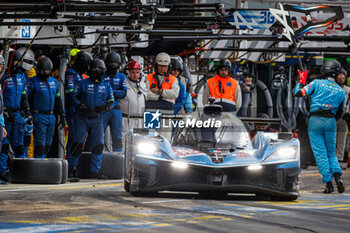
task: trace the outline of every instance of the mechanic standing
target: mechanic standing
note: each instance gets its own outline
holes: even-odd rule
[[[104,145],[103,117],[103,113],[108,111],[113,108],[114,100],[113,92],[111,86],[103,80],[103,75],[106,69],[103,60],[99,59],[96,59],[91,62],[89,73],[90,78],[81,80],[77,85],[74,91],[74,104],[76,107],[76,112],[74,122],[75,131],[71,148],[71,156],[68,161],[69,167],[69,178],[77,178],[76,167],[78,163],[78,159],[82,151],[88,129],[92,139],[91,142],[92,153],[90,166],[91,178],[106,179],[106,177],[99,173],[102,161],[102,153]]]
[[[25,117],[32,121],[32,117],[30,114],[29,106],[26,95],[26,80],[22,66],[21,55],[18,51],[12,51],[9,56],[9,67],[0,80],[0,83],[3,88],[4,110],[5,126],[7,133],[7,137],[4,138],[2,142],[2,151],[0,155],[2,164],[2,172],[4,172],[7,167],[7,162],[9,150],[9,143],[14,151],[14,156],[17,158],[21,158],[25,157],[23,139],[23,117],[20,111],[22,111]],[[7,174],[2,173],[3,177],[8,180]]]
[[[34,77],[28,80],[27,85],[27,91],[28,99],[33,116],[34,124],[34,158],[45,158],[51,146],[55,127],[56,119],[54,113],[58,114],[60,117],[60,124],[63,128],[65,124],[65,116],[59,90],[59,84],[57,80],[50,76],[53,68],[53,65],[51,61],[48,57],[44,57],[37,63],[37,76]]]
[[[346,144],[346,140],[348,129],[347,122],[342,118],[337,121],[337,136],[336,149],[336,153],[338,160],[338,161],[342,161],[344,157],[345,148]],[[341,69],[340,73],[337,75],[336,79],[336,83],[344,90],[345,94],[345,102],[346,104],[344,108],[344,113],[348,113],[349,107],[348,103],[350,91],[350,87],[349,87],[345,85],[347,74],[346,70],[345,69]],[[347,157],[347,152],[346,155]]]
[[[22,47],[17,50],[23,57],[22,67],[24,72],[23,73],[27,81],[31,78],[35,76],[36,76],[36,71],[34,67],[35,59],[34,53],[31,49],[24,47]],[[28,151],[31,141],[31,136],[33,132],[33,123],[26,118],[25,117],[23,118],[24,124],[23,122],[24,127],[23,130],[24,150],[25,157],[28,157]]]
[[[181,75],[183,71],[183,63],[180,62],[178,58],[172,58],[171,61],[171,74],[175,77],[177,78],[179,85],[180,89],[178,98],[175,100],[174,109],[174,114],[183,114],[188,113],[193,111],[192,98],[192,97],[189,91],[189,85],[190,83],[188,79]]]
[[[337,187],[339,193],[343,193],[345,189],[341,179],[342,171],[336,156],[336,119],[341,118],[345,103],[345,96],[344,92],[340,86],[336,84],[334,80],[341,69],[341,66],[339,62],[334,60],[326,60],[321,69],[322,79],[317,79],[305,86],[308,71],[303,72],[299,71],[299,78],[300,80],[295,89],[294,95],[298,97],[306,96],[310,96],[311,100],[309,125],[308,126],[308,131],[311,145],[319,171],[322,176],[322,181],[327,184],[324,193],[330,193],[335,191],[332,182],[334,176]]]
[[[217,76],[213,77],[208,80],[208,88],[210,97],[214,97],[215,101],[214,103],[223,106],[223,111],[232,112],[238,112],[241,107],[242,103],[241,90],[238,82],[234,79],[229,76],[231,68],[231,62],[227,59],[223,59],[217,69]],[[204,96],[209,96],[205,92]],[[207,99],[209,98],[204,98]]]
[[[5,127],[3,112],[3,107],[4,107],[2,91],[1,84],[0,87],[0,153],[1,151],[1,145],[3,137],[6,137],[7,133]],[[6,184],[7,180],[8,180],[7,175],[7,158],[6,161],[3,161],[3,156],[0,156],[0,184]],[[5,61],[2,55],[0,55],[0,75],[2,75],[5,64]],[[6,164],[5,166],[3,165]]]
[[[65,89],[65,109],[66,117],[68,128],[68,139],[66,149],[66,157],[68,161],[71,157],[70,154],[72,141],[74,137],[74,130],[75,128],[74,123],[75,107],[73,103],[73,92],[76,87],[77,83],[83,80],[83,76],[88,70],[88,68],[93,59],[89,53],[84,51],[79,51],[76,56],[74,63],[71,68],[68,69],[65,74],[65,81],[64,85]]]
[[[103,76],[103,80],[111,86],[113,91],[114,99],[115,99],[114,106],[111,110],[106,112],[103,114],[104,126],[104,132],[109,124],[110,126],[112,138],[112,148],[114,152],[122,152],[123,148],[122,139],[122,131],[123,127],[122,120],[122,112],[120,109],[120,100],[126,97],[127,92],[126,79],[124,74],[117,72],[121,64],[121,59],[119,54],[115,52],[110,52],[106,57],[106,63],[107,67],[106,71]]]
[[[145,83],[142,79],[141,72],[141,65],[136,61],[131,61],[126,65],[127,75],[126,84],[128,89],[126,97],[120,100],[120,106],[123,116],[123,130],[126,131],[129,127],[129,129],[136,128],[143,128],[142,121],[139,119],[129,119],[129,126],[128,123],[128,114],[143,114],[145,107],[146,94],[145,91]]]
[[[146,86],[146,91],[147,93],[145,106],[146,110],[155,112],[158,110],[164,114],[174,114],[174,107],[175,99],[178,98],[180,89],[177,78],[170,74],[169,75],[170,70],[169,68],[171,61],[170,57],[167,53],[161,52],[156,56],[155,61],[155,66],[156,72],[147,75]],[[172,129],[163,129],[159,130],[160,135],[164,136],[169,142],[171,138]]]

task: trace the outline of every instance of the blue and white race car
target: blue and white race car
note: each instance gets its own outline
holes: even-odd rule
[[[251,140],[244,124],[236,115],[222,111],[221,106],[215,105],[207,105],[202,109],[185,116],[178,125],[188,126],[190,127],[177,128],[170,142],[161,136],[149,133],[145,134],[129,131],[126,139],[127,143],[124,168],[124,186],[126,191],[136,194],[147,192],[170,191],[184,191],[199,192],[200,194],[223,195],[230,193],[252,193],[258,195],[267,195],[273,198],[285,200],[296,200],[299,195],[300,153],[299,140],[291,137],[286,139],[285,134],[280,133],[259,133]],[[282,134],[284,139],[278,139]]]

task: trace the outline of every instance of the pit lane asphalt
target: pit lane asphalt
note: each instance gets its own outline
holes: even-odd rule
[[[315,166],[303,170],[301,176],[301,195],[298,200],[288,202],[272,201],[268,199],[251,195],[230,195],[223,199],[205,199],[194,193],[172,193],[164,192],[155,197],[134,197],[124,191],[122,180],[101,181],[93,180],[84,180],[79,183],[70,183],[58,185],[35,185],[9,184],[5,186],[0,186],[0,232],[136,232],[247,232],[349,232],[350,226],[350,170],[344,170],[343,179],[347,189],[344,194],[321,194],[324,187]]]

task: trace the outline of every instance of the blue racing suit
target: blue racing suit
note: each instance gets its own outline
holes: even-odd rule
[[[76,107],[76,112],[74,120],[75,124],[72,147],[71,148],[71,155],[68,159],[69,166],[76,167],[78,163],[78,158],[82,151],[86,136],[86,133],[90,130],[92,141],[91,139],[92,154],[91,159],[90,172],[98,173],[100,169],[102,161],[102,154],[104,143],[103,118],[101,114],[97,112],[96,107],[106,106],[109,105],[109,109],[113,107],[114,98],[111,86],[103,80],[99,85],[93,82],[89,79],[84,79],[79,83],[74,91],[74,104]]]
[[[332,176],[336,173],[342,174],[342,173],[336,154],[336,118],[340,118],[345,104],[345,94],[342,88],[332,81],[325,79],[317,79],[305,86],[300,83],[297,84],[294,95],[299,96],[311,96],[310,116],[308,130],[311,145],[319,171],[322,176],[322,181],[325,183],[332,181]]]
[[[1,77],[0,82],[3,87],[3,94],[5,118],[5,128],[7,132],[7,137],[3,139],[2,144],[2,151],[0,157],[0,173],[6,172],[7,166],[7,162],[9,149],[9,145],[11,142],[11,147],[13,148],[15,157],[24,157],[23,134],[23,118],[21,114],[21,109],[26,98],[26,80],[22,73],[20,72],[13,76],[9,76],[6,80],[6,73]]]
[[[180,89],[179,93],[178,98],[176,98],[174,106],[174,114],[178,114],[180,110],[184,107],[186,99],[185,91],[185,87],[182,82],[181,82],[179,78],[178,77],[178,82]]]
[[[0,153],[1,151],[3,135],[3,127],[5,127],[5,125],[3,113],[3,107],[4,107],[2,91],[1,84],[0,87]],[[0,174],[6,172],[7,166],[7,160],[5,161],[1,161],[3,160],[3,156],[0,155]],[[6,165],[4,169],[3,166],[5,164],[6,162]],[[1,184],[1,180],[0,178],[0,182]]]
[[[31,140],[31,135],[33,132],[33,122],[30,123],[32,124],[27,124],[29,118],[23,117],[23,128],[24,152],[25,157],[28,157],[28,150]],[[27,72],[26,72],[20,71],[26,79],[28,83],[29,77]]]
[[[193,89],[190,86],[191,84],[189,79],[187,77],[186,79],[186,83],[185,98],[186,98],[185,103],[185,107],[184,105],[185,111],[186,113],[190,113],[193,112],[193,102],[191,92],[189,92]]]
[[[68,139],[66,147],[66,158],[70,157],[71,146],[73,141],[74,133],[74,123],[75,107],[73,103],[73,92],[78,82],[79,83],[82,79],[83,81],[83,76],[78,73],[78,72],[71,68],[70,68],[66,71],[65,76],[65,81],[64,85],[65,91],[65,104],[66,120],[68,127]]]
[[[109,83],[112,88],[113,93],[115,101],[114,104],[114,108],[109,111],[103,114],[104,128],[104,132],[109,124],[110,125],[112,138],[112,145],[113,151],[120,152],[122,151],[122,113],[120,109],[120,99],[124,99],[127,93],[126,78],[124,74],[117,72],[114,77],[110,77],[105,73],[103,76],[103,80],[108,83]]]
[[[59,85],[57,80],[50,76],[47,81],[42,81],[39,77],[35,76],[28,81],[27,85],[27,89],[28,99],[31,107],[34,123],[35,128],[34,133],[34,158],[45,158],[47,153],[48,153],[51,145],[55,127],[56,119],[54,115],[54,110],[56,98],[60,98]]]

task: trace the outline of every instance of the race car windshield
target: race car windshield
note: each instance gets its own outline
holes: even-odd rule
[[[249,137],[249,135],[243,126],[234,125],[236,126],[223,126],[219,128],[188,128],[184,130],[176,137],[174,141],[175,145],[188,146],[196,148],[200,147],[221,148],[223,147],[229,149],[251,149],[251,143]]]

